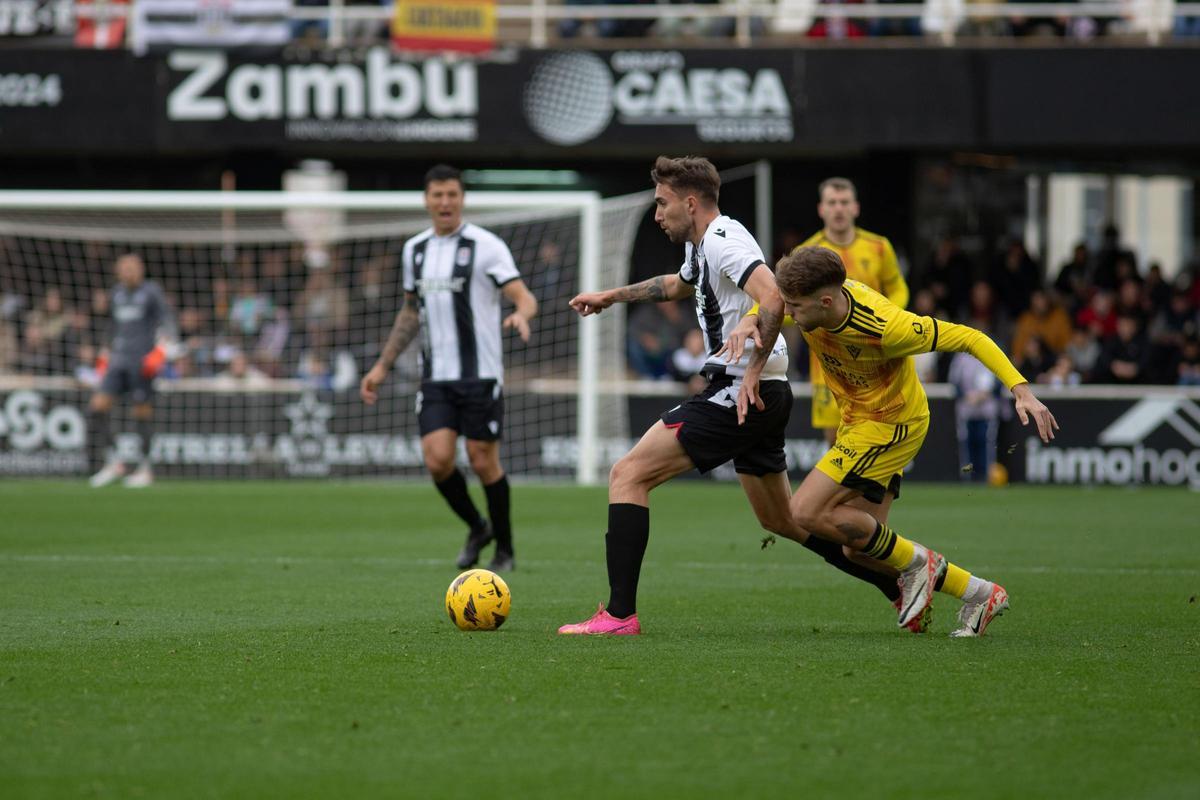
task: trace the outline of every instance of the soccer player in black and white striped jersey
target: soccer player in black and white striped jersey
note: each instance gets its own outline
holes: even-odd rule
[[[503,414],[501,330],[514,330],[526,343],[530,337],[529,323],[537,311],[537,301],[522,281],[508,246],[493,233],[463,220],[465,191],[459,170],[438,164],[425,175],[425,204],[433,225],[405,243],[402,254],[404,302],[376,363],[362,380],[359,393],[368,405],[376,403],[378,389],[397,358],[422,331],[421,357],[423,376],[416,406],[424,460],[429,473],[449,506],[470,528],[456,564],[464,569],[474,565],[486,545],[494,539],[497,548],[488,568],[504,572],[515,567],[511,525],[509,484],[498,459]],[[471,468],[482,482],[487,500],[489,520],[485,520],[471,501],[464,476],[454,465],[458,436],[464,436]],[[515,305],[515,310],[501,320],[501,296]]]
[[[750,504],[764,528],[802,543],[838,569],[877,586],[890,600],[900,596],[894,571],[874,561],[872,569],[849,560],[840,545],[810,536],[793,522],[789,509],[790,491],[784,448],[784,433],[793,402],[786,374],[788,360],[786,344],[778,334],[784,304],[758,244],[740,222],[722,214],[717,205],[720,183],[718,172],[706,158],[658,158],[651,174],[655,185],[656,221],[674,243],[685,245],[685,260],[678,272],[620,288],[580,294],[569,303],[581,316],[598,313],[617,302],[658,302],[695,297],[698,319],[709,356],[701,372],[709,380],[706,389],[666,413],[613,468],[610,475],[606,556],[610,587],[610,599],[589,620],[560,627],[561,634],[631,635],[641,633],[636,610],[637,585],[649,534],[649,494],[655,487],[693,468],[704,473],[732,460]],[[757,301],[762,342],[773,342],[771,347],[752,348],[734,359],[725,356],[724,344],[739,322]],[[736,404],[743,387],[754,407],[740,424]]]

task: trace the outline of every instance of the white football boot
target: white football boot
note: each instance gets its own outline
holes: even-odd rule
[[[122,462],[110,461],[101,469],[90,478],[89,483],[92,488],[100,488],[110,484],[125,475],[127,470],[125,466]]]
[[[151,469],[148,465],[143,464],[135,471],[127,476],[124,480],[123,485],[127,488],[145,488],[153,485],[153,477]]]
[[[950,637],[961,638],[982,636],[991,622],[1009,608],[1008,596],[1004,587],[993,583],[991,590],[985,598],[976,602],[965,602],[959,612],[960,627],[951,633]]]

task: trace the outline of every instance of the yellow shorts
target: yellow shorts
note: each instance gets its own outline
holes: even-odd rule
[[[867,500],[874,503],[881,503],[886,492],[890,490],[898,497],[901,476],[904,468],[918,453],[928,432],[929,418],[924,417],[907,424],[894,424],[870,421],[854,423],[839,428],[833,445],[815,467],[843,486],[860,491]]]
[[[841,423],[841,413],[833,394],[826,384],[813,382],[812,387],[812,426],[817,429],[834,429],[839,427]]]

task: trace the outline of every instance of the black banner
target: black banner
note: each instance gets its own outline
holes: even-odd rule
[[[355,393],[199,391],[162,391],[156,399],[156,428],[149,452],[158,475],[188,478],[265,478],[384,476],[424,477],[424,471],[412,391],[387,391],[376,405],[367,409]],[[29,389],[0,393],[0,475],[85,475],[88,471],[87,392],[81,389]],[[574,479],[578,462],[576,406],[573,396],[506,391],[503,460],[507,471],[518,476],[543,479]],[[923,452],[907,473],[913,480],[956,481],[958,472],[952,401],[932,398],[934,421]],[[628,399],[630,437],[602,437],[597,443],[602,476],[663,413],[685,397],[682,385],[679,396],[633,396]],[[785,443],[791,477],[801,479],[827,450],[821,433],[810,428],[808,399],[797,397]],[[121,425],[119,416],[115,449],[122,459],[134,461],[141,449],[132,424]],[[731,464],[713,472],[716,479],[737,480]]]
[[[138,58],[127,52],[0,50],[0,145],[6,153],[139,154],[205,153],[268,149],[289,152],[419,157],[432,153],[538,158],[559,155],[655,156],[663,149],[757,156],[894,148],[1025,147],[1120,147],[1127,150],[1167,145],[1194,146],[1200,125],[1200,85],[1179,78],[1200,72],[1200,48],[949,50],[940,48],[567,51],[525,51],[492,60],[403,58],[382,47],[324,54],[302,60],[276,51],[177,50]]]
[[[1018,446],[1010,463],[1010,476],[1013,480],[1043,484],[1103,484],[1127,486],[1140,484],[1188,487],[1200,491],[1200,392],[1189,393],[1152,387],[1120,397],[1102,397],[1103,387],[1096,387],[1097,391],[1079,390],[1082,394],[1047,395],[1043,398],[1062,426],[1051,443],[1043,444],[1032,430],[1011,422],[1006,437]]]

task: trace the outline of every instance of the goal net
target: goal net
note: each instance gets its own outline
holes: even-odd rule
[[[377,404],[368,408],[358,397],[359,380],[377,357],[403,296],[399,256],[404,240],[429,226],[420,192],[316,193],[254,192],[0,192],[0,475],[82,475],[95,466],[97,454],[89,451],[87,400],[100,381],[97,359],[109,342],[108,290],[115,284],[114,261],[123,252],[140,254],[149,279],[161,284],[174,314],[162,333],[167,363],[155,381],[155,420],[148,450],[157,475],[171,477],[256,478],[384,476],[424,476],[414,407],[420,379],[416,342],[399,358]],[[566,304],[577,291],[626,283],[639,226],[644,228],[652,205],[651,191],[602,200],[592,192],[469,192],[465,217],[502,237],[540,306],[530,342],[504,335],[505,409],[502,456],[506,471],[521,477],[595,482],[630,445],[629,394],[624,307],[581,320]],[[113,415],[114,448],[128,459],[143,448],[125,403],[117,403]]]

